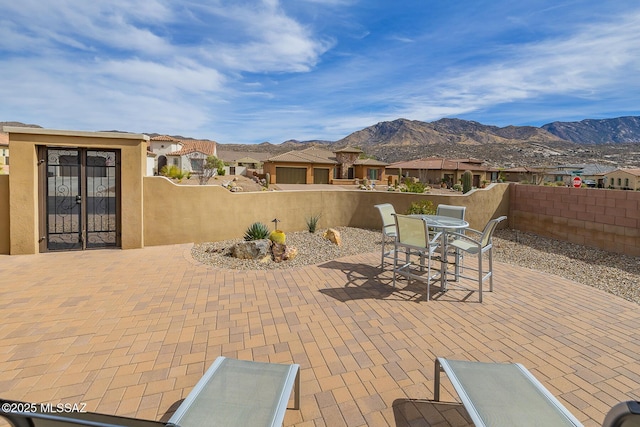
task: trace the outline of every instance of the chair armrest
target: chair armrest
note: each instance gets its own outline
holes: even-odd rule
[[[467,229],[463,229],[464,233],[465,234],[469,232],[470,232],[479,236],[482,236],[483,232],[475,229],[469,228],[465,228]],[[461,232],[455,232],[458,234],[464,234]]]
[[[442,232],[438,232],[434,234],[430,242],[431,243],[435,244],[439,244],[441,240]]]
[[[480,247],[482,245],[480,241],[472,238],[464,234],[458,233],[449,233],[449,236],[453,236],[458,239],[468,241],[477,245]]]

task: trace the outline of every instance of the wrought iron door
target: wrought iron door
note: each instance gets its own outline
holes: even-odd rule
[[[45,220],[44,225],[46,229],[46,250],[76,250],[92,248],[119,247],[119,241],[119,150],[95,150],[79,148],[51,148],[46,148]]]

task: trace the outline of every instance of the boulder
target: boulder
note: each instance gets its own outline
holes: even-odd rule
[[[268,256],[270,251],[271,241],[267,239],[260,239],[262,240],[247,241],[241,242],[234,245],[231,252],[233,257],[241,259],[262,259],[266,256]]]
[[[287,246],[285,250],[284,256],[283,259],[286,260],[290,260],[294,259],[297,255],[298,253],[298,249],[295,247],[291,246]]]
[[[273,242],[272,247],[273,260],[278,263],[283,261],[285,258],[286,246],[285,244],[277,243]]]
[[[340,233],[339,231],[332,228],[328,228],[323,235],[324,238],[330,241],[338,246],[341,246],[341,238]]]

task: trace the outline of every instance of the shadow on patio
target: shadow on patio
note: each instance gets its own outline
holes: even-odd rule
[[[219,270],[192,260],[190,244],[130,250],[107,250],[0,257],[0,397],[31,402],[85,402],[89,411],[159,420],[190,391],[209,365],[219,356],[276,363],[300,363],[302,385],[301,411],[287,410],[285,426],[365,426],[464,425],[467,421],[462,405],[430,402],[433,395],[433,361],[436,356],[458,359],[523,363],[586,427],[599,425],[608,409],[620,400],[640,399],[640,307],[596,289],[548,274],[499,263],[495,265],[495,292],[485,294],[484,303],[462,302],[458,290],[443,299],[425,302],[423,284],[391,286],[391,272],[379,272],[379,252],[353,256],[313,266],[286,270],[260,271]],[[457,402],[457,396],[447,384],[443,384],[442,401]]]

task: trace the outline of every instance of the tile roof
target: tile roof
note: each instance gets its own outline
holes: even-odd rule
[[[209,155],[216,155],[216,142],[207,140],[183,140],[185,141],[180,141],[183,145],[182,149],[166,154],[169,156],[179,156],[189,154],[195,152],[200,152]]]
[[[284,153],[270,158],[266,160],[267,162],[290,163],[304,163],[327,164],[338,164],[338,163],[333,152],[315,147],[311,147],[303,150],[296,150]]]
[[[367,158],[365,159],[360,159],[356,160],[354,164],[357,165],[361,165],[380,166],[386,166],[389,164],[375,159]]]
[[[217,157],[227,162],[236,162],[240,160],[247,161],[244,159],[253,159],[261,162],[267,159],[272,156],[272,153],[259,152],[247,151],[239,151],[223,150],[217,149]]]
[[[429,158],[419,159],[403,162],[397,162],[387,166],[390,168],[414,169],[445,170],[488,170],[488,167],[476,164],[459,161],[448,159],[433,157]]]
[[[635,176],[640,176],[640,168],[636,168],[626,169],[622,168],[610,172],[625,172]]]
[[[166,135],[159,135],[150,138],[150,141],[165,141],[178,142],[182,142],[182,140],[177,139],[173,137]]]
[[[361,149],[352,147],[345,147],[334,151],[334,153],[342,153],[340,152],[349,153],[361,153],[363,152]]]

